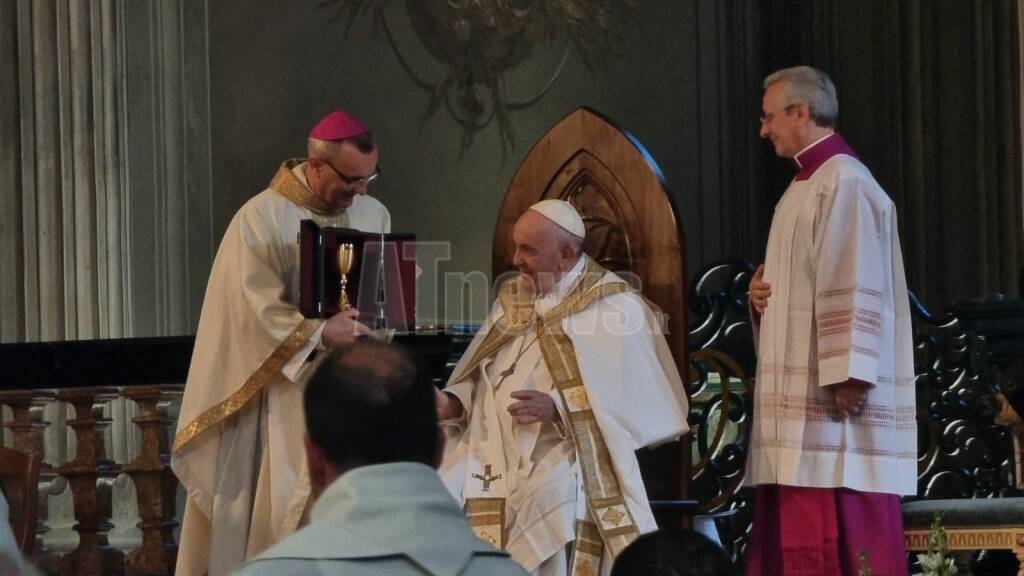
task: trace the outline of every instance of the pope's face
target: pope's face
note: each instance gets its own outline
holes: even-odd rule
[[[377,148],[365,154],[350,142],[343,142],[336,153],[330,159],[316,159],[312,161],[317,177],[315,182],[311,181],[311,188],[328,203],[337,208],[347,208],[351,206],[356,194],[368,194],[368,181],[377,171],[379,153]]]
[[[528,288],[539,294],[547,293],[555,286],[562,275],[568,260],[562,248],[563,243],[559,241],[557,226],[542,215],[532,210],[528,210],[519,218],[513,229],[513,238],[514,246],[513,265],[517,267],[521,274],[521,279]]]

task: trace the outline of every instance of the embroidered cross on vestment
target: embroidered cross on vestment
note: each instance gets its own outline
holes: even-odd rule
[[[491,473],[492,465],[488,464],[484,467],[484,475],[476,474],[472,474],[473,478],[481,480],[483,483],[482,491],[489,491],[490,483],[502,478],[502,473],[492,477]]]

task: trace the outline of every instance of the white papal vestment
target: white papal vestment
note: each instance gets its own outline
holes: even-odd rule
[[[453,494],[464,506],[477,534],[507,550],[524,567],[545,574],[565,574],[565,545],[577,540],[577,551],[596,550],[597,557],[586,560],[594,567],[638,534],[656,529],[634,452],[639,448],[674,439],[687,432],[687,399],[673,359],[651,310],[639,295],[625,288],[625,282],[583,256],[550,294],[535,300],[517,301],[511,310],[506,290],[455,370],[446,390],[459,398],[466,412],[459,420],[444,422],[449,437],[441,473]],[[516,424],[507,410],[515,390],[534,390],[550,394],[559,411],[559,423]],[[588,519],[587,489],[591,491],[592,519],[600,531],[581,534],[581,521]],[[617,504],[611,504],[614,491],[602,485],[615,482],[620,487]],[[501,374],[514,364],[514,373],[503,378]],[[564,334],[569,341],[556,339],[551,334]],[[557,378],[553,378],[550,366],[557,366]],[[611,562],[604,561],[602,571],[607,572]],[[507,338],[494,337],[504,330]],[[588,546],[596,539],[598,548]]]

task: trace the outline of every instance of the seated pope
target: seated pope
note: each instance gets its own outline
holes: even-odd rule
[[[585,224],[571,204],[560,200],[544,200],[532,206],[515,222],[513,263],[520,273],[502,285],[491,312],[454,371],[444,391],[437,394],[437,407],[447,438],[441,472],[450,491],[463,506],[476,535],[502,549],[533,574],[607,574],[617,553],[641,534],[656,529],[634,450],[678,438],[687,431],[688,404],[682,382],[654,312],[630,285],[583,253]]]

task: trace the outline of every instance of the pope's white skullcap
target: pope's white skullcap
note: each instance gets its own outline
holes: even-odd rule
[[[544,216],[573,235],[581,238],[585,238],[585,226],[583,221],[576,209],[567,201],[555,199],[547,199],[532,205],[529,209],[537,212]]]

